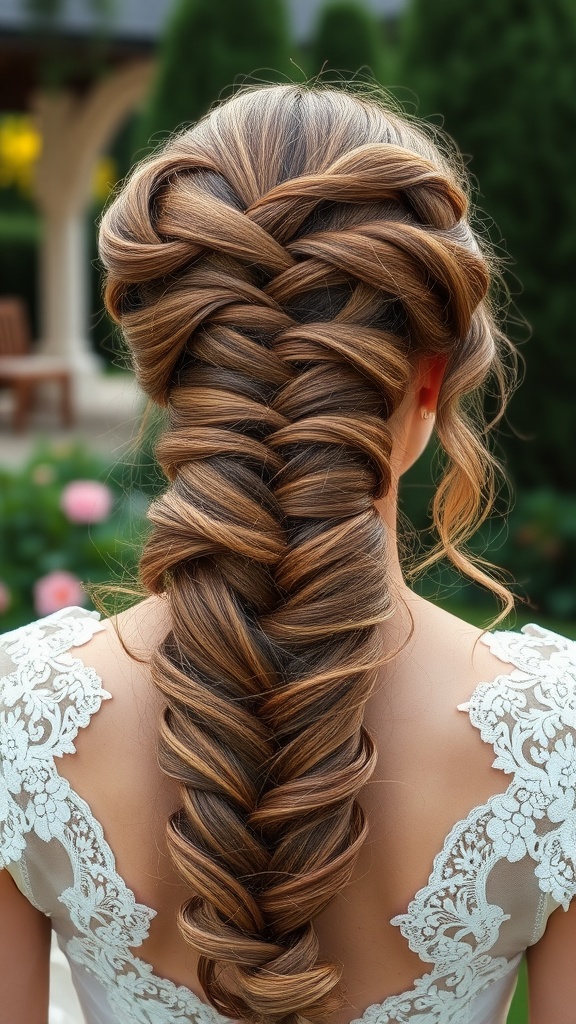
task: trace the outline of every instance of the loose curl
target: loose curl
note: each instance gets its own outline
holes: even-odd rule
[[[150,659],[151,678],[165,699],[158,749],[160,767],[180,785],[182,806],[166,825],[172,861],[192,892],[178,913],[181,935],[200,954],[199,979],[211,1003],[223,1014],[257,1023],[321,1020],[341,1004],[341,967],[321,960],[313,920],[349,880],[368,828],[356,796],[374,772],[376,752],[362,718],[383,661],[382,626],[394,609],[387,567],[387,529],[374,504],[390,489],[392,438],[388,423],[414,377],[414,358],[423,353],[446,356],[447,368],[438,403],[437,433],[449,461],[432,508],[440,546],[457,567],[508,600],[507,591],[462,553],[462,544],[489,510],[493,498],[494,462],[464,406],[492,372],[502,381],[501,343],[487,302],[491,268],[469,226],[463,171],[419,128],[379,103],[336,89],[287,85],[248,90],[231,99],[137,167],[102,219],[99,250],[107,271],[106,304],[125,334],[140,386],[167,414],[167,426],[155,449],[169,487],[148,509],[152,530],[140,558],[140,577],[146,592],[165,596],[172,628]]]

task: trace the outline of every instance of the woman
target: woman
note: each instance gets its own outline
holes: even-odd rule
[[[372,101],[336,90],[286,85],[240,93],[137,168],[103,218],[100,237],[108,309],[123,329],[142,388],[168,415],[156,454],[170,484],[148,511],[153,528],[140,559],[145,599],[113,621],[74,607],[3,637],[1,873],[3,987],[0,1024],[41,1024],[46,1018],[46,952],[51,924],[69,961],[87,1024],[237,1020],[256,1022],[494,1024],[505,1021],[522,955],[528,949],[532,1024],[576,1022],[571,945],[574,939],[576,645],[543,629],[484,634],[412,593],[403,579],[396,526],[398,481],[436,432],[449,460],[432,508],[442,550],[457,567],[512,604],[506,590],[462,552],[462,543],[491,508],[494,469],[472,400],[489,375],[505,386],[501,339],[488,304],[491,265],[469,226],[462,170],[419,127]]]

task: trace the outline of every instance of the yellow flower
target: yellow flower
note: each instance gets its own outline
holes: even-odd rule
[[[0,119],[0,186],[15,186],[26,194],[31,190],[34,167],[40,155],[42,143],[41,136],[36,127],[32,118],[26,115],[6,115]]]

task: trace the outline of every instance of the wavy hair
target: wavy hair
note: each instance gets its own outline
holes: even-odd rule
[[[225,1015],[257,1023],[321,1020],[342,1003],[341,967],[321,960],[313,920],[349,880],[368,827],[356,797],[375,769],[375,747],[363,724],[364,709],[384,660],[382,626],[395,608],[387,571],[387,529],[374,504],[390,489],[392,436],[388,423],[413,378],[414,357],[426,352],[448,358],[437,410],[437,432],[448,462],[432,506],[439,548],[461,570],[509,601],[507,589],[470,561],[461,546],[492,507],[495,463],[483,441],[473,398],[490,373],[505,383],[501,352],[504,342],[489,307],[490,259],[470,228],[463,166],[416,124],[376,100],[333,88],[282,85],[242,91],[138,165],[103,217],[100,234],[107,309],[123,330],[139,383],[168,418],[155,453],[169,484],[147,512],[152,528],[139,561],[144,592],[165,596],[172,628],[150,658],[151,677],[166,701],[157,742],[160,768],[180,785],[181,807],[166,824],[172,862],[191,890],[177,917],[182,936],[200,954],[199,979],[212,1005]]]

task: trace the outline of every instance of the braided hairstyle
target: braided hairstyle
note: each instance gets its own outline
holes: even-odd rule
[[[394,609],[387,567],[386,527],[374,504],[391,486],[389,421],[413,379],[414,357],[424,353],[446,356],[447,368],[438,404],[437,431],[449,461],[432,508],[442,550],[464,571],[503,591],[463,555],[461,545],[490,505],[494,464],[462,403],[500,364],[500,340],[487,305],[490,269],[469,226],[461,167],[410,121],[375,101],[339,89],[282,85],[245,90],[226,102],[138,166],[102,218],[99,249],[107,272],[106,304],[125,334],[140,385],[168,416],[155,453],[169,484],[147,513],[153,526],[141,556],[140,577],[146,592],[165,596],[172,628],[150,658],[151,677],[165,699],[158,746],[160,768],[180,784],[181,806],[166,825],[169,854],[191,891],[177,918],[182,937],[200,954],[199,979],[210,1001],[223,1014],[257,1023],[321,1020],[342,1003],[341,967],[321,960],[313,920],[349,880],[368,827],[356,797],[375,769],[375,748],[362,720],[383,656],[382,626]]]

